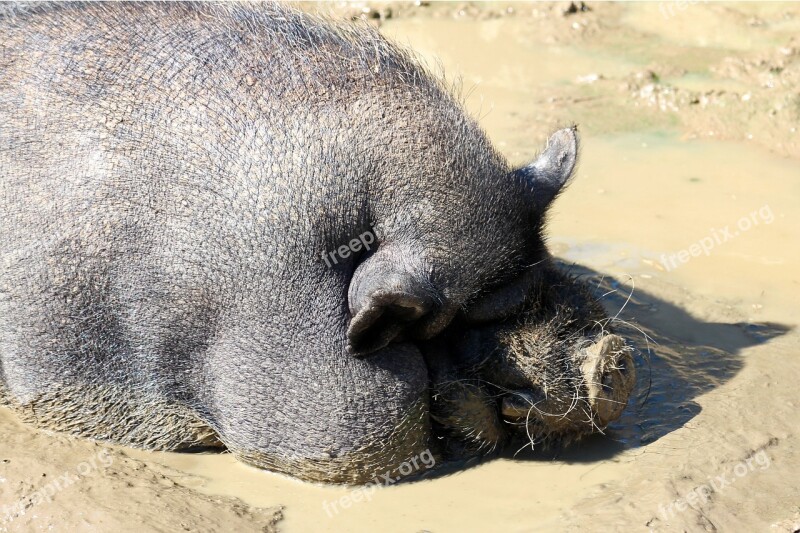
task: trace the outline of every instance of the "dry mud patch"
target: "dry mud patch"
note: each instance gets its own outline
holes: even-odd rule
[[[104,531],[127,532],[156,531],[240,531],[273,532],[283,513],[279,507],[263,509],[250,506],[234,498],[201,494],[191,487],[199,482],[190,475],[159,464],[130,458],[124,450],[66,436],[36,431],[20,423],[12,413],[2,407],[0,416],[0,531]]]

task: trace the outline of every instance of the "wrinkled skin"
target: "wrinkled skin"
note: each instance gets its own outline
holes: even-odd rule
[[[221,445],[251,464],[310,480],[362,483],[435,446],[434,431],[449,431],[431,422],[431,387],[438,375],[419,349],[464,313],[501,328],[522,311],[534,279],[530,269],[547,256],[540,232],[545,210],[571,175],[577,155],[577,136],[572,128],[555,133],[542,155],[528,166],[512,170],[443,85],[371,29],[333,26],[279,5],[107,4],[21,5],[0,13],[0,398],[31,422],[45,428],[144,448],[176,450]],[[323,258],[377,225],[386,228],[370,249],[343,253],[331,264]]]

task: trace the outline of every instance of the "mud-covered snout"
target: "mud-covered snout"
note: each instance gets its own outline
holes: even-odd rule
[[[610,423],[619,418],[625,408],[636,381],[633,358],[623,339],[617,335],[606,334],[588,346],[579,350],[570,363],[557,368],[542,371],[530,376],[531,387],[510,391],[501,399],[501,415],[508,423],[529,435],[535,433],[549,437],[574,438],[603,429]]]
[[[607,335],[587,349],[586,357],[581,368],[589,404],[599,425],[604,427],[620,417],[634,388],[636,378],[634,364],[630,349],[626,346],[622,338],[616,335]]]

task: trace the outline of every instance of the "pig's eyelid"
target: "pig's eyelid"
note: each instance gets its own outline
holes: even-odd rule
[[[525,275],[529,269],[537,266],[546,261],[546,257],[528,265],[522,265],[520,271],[514,276],[507,279],[500,283],[487,288],[485,287],[475,293],[471,299],[466,304],[473,303],[481,298],[498,290],[502,289],[520,277]]]
[[[546,261],[546,258],[543,258],[529,265],[523,265],[523,271],[524,271],[530,268],[537,266],[542,263]]]

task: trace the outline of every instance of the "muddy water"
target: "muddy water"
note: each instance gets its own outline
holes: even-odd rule
[[[617,325],[638,347],[639,392],[621,420],[603,436],[561,453],[538,451],[491,461],[448,476],[376,490],[345,509],[337,500],[354,494],[347,489],[315,486],[251,469],[224,455],[137,454],[195,475],[193,483],[202,492],[235,496],[254,506],[285,505],[285,531],[419,531],[547,530],[584,524],[657,529],[760,526],[792,519],[800,500],[796,480],[800,467],[795,436],[800,423],[795,384],[800,375],[796,332],[800,286],[800,164],[751,142],[713,140],[726,137],[721,129],[700,139],[678,120],[657,118],[635,108],[621,114],[629,94],[616,91],[615,83],[569,97],[573,86],[589,86],[599,79],[623,80],[653,63],[682,66],[666,72],[669,84],[691,90],[748,91],[747,82],[708,75],[709,67],[731,54],[786,45],[787,35],[797,30],[800,17],[783,17],[784,5],[716,7],[667,3],[603,8],[614,23],[605,27],[592,22],[603,13],[552,21],[569,29],[591,28],[590,36],[541,38],[535,20],[552,15],[481,20],[423,17],[386,21],[381,30],[417,50],[434,65],[437,56],[448,75],[459,74],[466,103],[507,157],[522,163],[536,152],[549,129],[573,116],[585,118],[581,164],[575,181],[553,208],[549,229],[552,251],[596,284],[610,311],[624,321]],[[675,501],[750,458],[749,471],[728,486],[713,487],[713,497],[689,507],[676,506]],[[751,462],[758,452],[769,454],[769,466]],[[752,23],[758,17],[772,17],[766,26]]]

